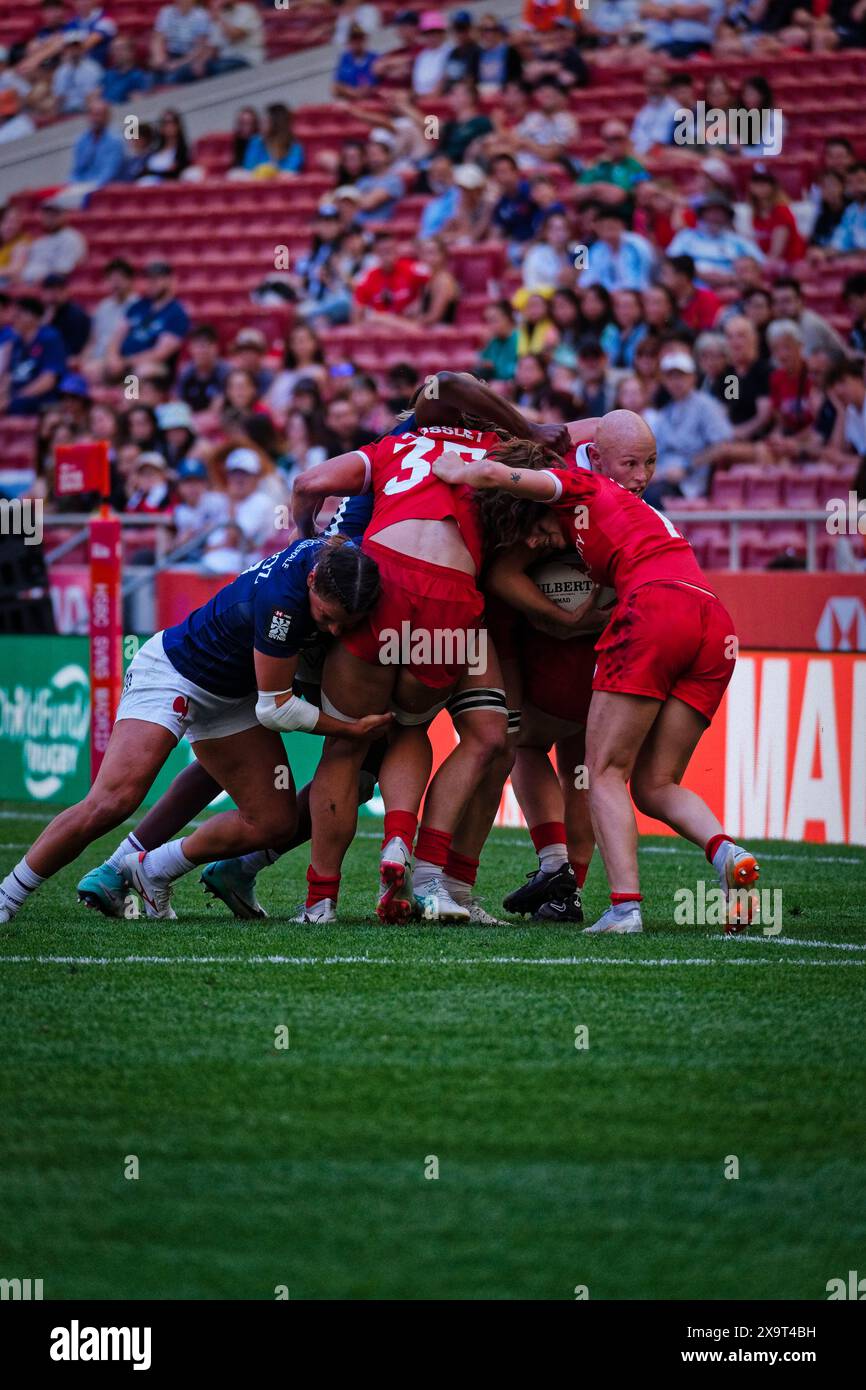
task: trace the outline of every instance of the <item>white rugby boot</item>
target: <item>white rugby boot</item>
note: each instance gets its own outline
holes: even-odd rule
[[[122,873],[127,883],[139,896],[144,904],[146,916],[152,918],[176,920],[177,915],[171,905],[172,882],[152,875],[144,867],[146,851],[138,851],[124,857]]]

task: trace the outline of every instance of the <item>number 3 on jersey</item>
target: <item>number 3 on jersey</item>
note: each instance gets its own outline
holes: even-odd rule
[[[432,461],[430,456],[435,454],[437,450],[456,453],[466,464],[484,458],[487,451],[482,448],[474,448],[447,443],[440,440],[418,437],[414,441],[401,460],[399,473],[388,480],[383,489],[384,494],[391,495],[406,492],[426,478],[432,470]]]

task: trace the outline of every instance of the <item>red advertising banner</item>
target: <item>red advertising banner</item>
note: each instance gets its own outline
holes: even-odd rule
[[[711,586],[731,613],[741,646],[754,649],[845,651],[866,651],[866,574],[790,571],[710,571],[707,576]]]
[[[95,779],[106,750],[120,699],[122,683],[122,585],[121,520],[106,510],[90,521],[90,580],[91,736],[91,780]]]
[[[109,447],[107,441],[87,441],[72,444],[58,445],[55,450],[55,495],[68,496],[95,492],[104,497],[108,496],[110,489]]]
[[[715,720],[699,743],[683,783],[703,797],[730,834],[743,840],[766,838],[866,845],[866,658],[853,655],[741,651],[730,687]],[[434,766],[438,766],[457,741],[450,719],[443,712],[433,724]],[[496,823],[520,827],[524,822],[510,784],[505,788]],[[640,833],[672,834],[659,823],[638,815]]]

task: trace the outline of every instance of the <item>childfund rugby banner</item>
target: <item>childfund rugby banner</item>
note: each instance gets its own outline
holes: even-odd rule
[[[719,713],[699,744],[683,783],[709,804],[729,833],[741,838],[776,838],[866,845],[866,656],[839,653],[741,652],[733,678]],[[454,730],[446,715],[440,715],[433,727],[436,765],[454,745]],[[500,805],[498,824],[522,825],[522,817],[509,785]],[[637,816],[641,833],[673,833],[650,818]]]
[[[52,805],[71,805],[85,797],[90,784],[89,712],[90,703],[88,638],[76,636],[0,637],[0,795],[6,801]],[[298,786],[309,780],[318,761],[322,739],[306,735],[288,735],[289,758]],[[193,757],[190,747],[184,740],[171,755],[144,804],[151,805]],[[124,638],[125,666],[144,638]]]

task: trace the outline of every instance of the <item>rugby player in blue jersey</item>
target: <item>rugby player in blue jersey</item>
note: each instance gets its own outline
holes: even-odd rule
[[[320,630],[337,636],[365,618],[379,598],[378,566],[356,546],[338,537],[299,540],[250,568],[182,622],[154,636],[141,649],[129,667],[114,729],[94,785],[81,803],[58,814],[0,886],[0,922],[11,921],[31,892],[135,811],[175,744],[186,736],[205,770],[234,800],[237,808],[211,817],[189,836],[125,858],[124,875],[144,900],[151,916],[175,917],[170,902],[171,882],[195,866],[224,856],[289,845],[298,821],[293,780],[276,776],[287,760],[280,733],[295,730],[346,737],[347,727],[296,696],[291,688],[302,648]],[[366,740],[389,724],[390,715],[372,715],[353,722],[348,736]]]

